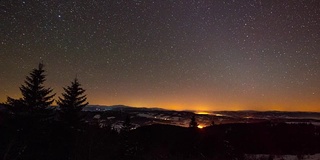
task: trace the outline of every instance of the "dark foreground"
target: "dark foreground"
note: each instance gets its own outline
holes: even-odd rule
[[[244,154],[262,154],[283,155],[287,154],[294,155],[305,155],[309,154],[320,153],[320,127],[309,124],[262,123],[217,125],[201,129],[193,128],[186,128],[168,125],[154,125],[141,127],[135,130],[125,131],[119,134],[107,128],[102,129],[97,126],[83,124],[77,127],[71,127],[58,122],[44,123],[39,123],[35,122],[32,124],[25,124],[7,123],[0,126],[0,159],[7,160],[17,160],[21,159],[40,160],[62,160],[66,159],[77,160],[82,160],[131,159],[143,160],[156,159],[204,159],[215,159],[219,160],[228,159],[244,159]]]

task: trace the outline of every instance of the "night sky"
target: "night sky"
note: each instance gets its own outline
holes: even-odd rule
[[[53,88],[57,96],[61,96],[62,88],[68,85],[77,76],[86,91],[90,104],[110,105],[120,104],[144,107],[157,107],[181,110],[185,109],[200,110],[270,110],[301,111],[320,111],[320,0],[314,0],[166,0],[117,0],[113,1],[101,0],[39,0],[0,0],[0,19],[0,102],[5,102],[7,95],[16,98],[22,97],[19,88],[30,71],[43,61],[47,76],[45,86]]]

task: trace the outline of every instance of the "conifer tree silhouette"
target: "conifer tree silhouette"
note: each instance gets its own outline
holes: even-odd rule
[[[71,81],[71,86],[64,88],[65,93],[62,93],[62,99],[60,96],[57,102],[57,103],[60,108],[59,115],[60,120],[66,123],[71,125],[75,125],[81,122],[82,118],[80,114],[82,109],[89,103],[85,101],[87,100],[86,95],[84,95],[85,90],[82,87],[81,89],[81,85],[78,81],[76,77],[72,83]]]
[[[123,129],[122,130],[126,132],[130,131],[132,126],[130,117],[131,116],[127,115],[125,120],[123,124]]]
[[[19,117],[25,117],[34,118],[34,120],[41,121],[49,119],[53,117],[52,107],[51,109],[50,106],[53,103],[55,94],[52,94],[53,89],[49,88],[45,88],[43,84],[46,80],[44,72],[45,72],[43,63],[39,63],[38,68],[33,69],[30,73],[30,75],[26,77],[25,84],[19,88],[22,94],[22,98],[16,99],[9,97],[7,99],[6,105],[9,110],[14,114],[16,118]]]
[[[197,128],[198,127],[198,123],[197,123],[194,115],[193,115],[189,124],[189,127],[192,128]]]

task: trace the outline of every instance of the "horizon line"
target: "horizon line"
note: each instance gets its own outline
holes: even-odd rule
[[[157,109],[161,109],[171,111],[179,111],[196,112],[223,112],[227,111],[232,112],[247,112],[251,111],[256,112],[307,112],[320,113],[320,111],[301,110],[251,110],[253,109],[244,110],[246,109],[242,110],[203,110],[187,109],[183,110],[173,109],[169,109],[160,107],[156,107],[140,106],[135,106],[120,104],[109,105],[99,104],[90,104],[85,107],[92,106],[110,107],[115,106],[122,106],[134,108],[142,108]]]

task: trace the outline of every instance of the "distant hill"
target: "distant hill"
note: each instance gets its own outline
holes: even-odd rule
[[[140,110],[165,110],[165,109],[153,107],[154,108],[142,107],[135,107],[123,105],[114,105],[110,106],[98,105],[89,105],[82,110],[84,111],[109,111],[107,110],[119,111]]]
[[[83,111],[96,112],[110,111],[131,112],[142,112],[140,111],[146,112],[150,111],[151,112],[161,111],[166,112],[164,111],[171,112],[181,112],[179,113],[185,112],[193,114],[194,113],[196,114],[205,116],[206,115],[202,113],[205,113],[212,116],[236,119],[242,118],[249,119],[260,119],[264,120],[285,119],[289,120],[310,119],[320,121],[320,113],[318,112],[302,112],[296,111],[298,112],[288,111],[256,111],[252,110],[234,111],[212,111],[200,112],[192,110],[179,111],[169,110],[160,108],[152,107],[154,108],[142,107],[135,107],[123,105],[114,105],[110,106],[96,105],[89,105],[83,109]]]

